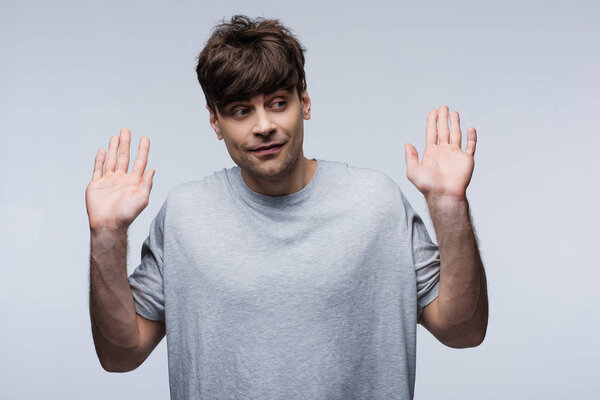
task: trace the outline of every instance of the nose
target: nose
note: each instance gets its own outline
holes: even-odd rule
[[[253,129],[253,133],[259,135],[268,135],[275,130],[275,124],[271,119],[269,113],[263,108],[258,108],[255,113],[255,121]]]

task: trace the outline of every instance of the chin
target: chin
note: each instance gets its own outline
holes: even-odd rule
[[[275,181],[283,178],[291,171],[298,160],[300,155],[299,151],[295,158],[290,154],[280,154],[279,157],[264,161],[258,160],[245,159],[242,163],[236,162],[240,168],[244,169],[247,173],[251,175],[256,179],[271,181]]]
[[[258,179],[273,181],[278,180],[286,176],[287,172],[290,171],[293,164],[287,165],[280,163],[268,165],[252,165],[252,168],[246,171]]]

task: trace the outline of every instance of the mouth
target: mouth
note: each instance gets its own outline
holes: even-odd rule
[[[285,144],[274,144],[270,145],[266,145],[254,150],[251,150],[251,152],[259,156],[274,154],[278,153],[283,146]]]

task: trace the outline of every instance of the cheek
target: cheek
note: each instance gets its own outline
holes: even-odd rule
[[[235,126],[226,128],[222,130],[223,135],[226,139],[227,147],[231,149],[238,148],[244,148],[245,142],[247,136],[246,132],[250,131],[246,127],[242,126],[244,124],[238,124]]]
[[[301,128],[302,121],[302,117],[301,113],[290,112],[283,115],[278,120],[277,124],[286,130],[288,135],[292,136],[296,136]]]

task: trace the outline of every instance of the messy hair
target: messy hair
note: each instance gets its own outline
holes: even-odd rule
[[[223,22],[215,26],[204,48],[198,56],[196,69],[198,80],[204,92],[208,107],[214,112],[222,112],[225,105],[234,101],[251,97],[257,94],[269,94],[281,89],[292,90],[296,88],[299,97],[306,85],[304,68],[305,60],[304,55],[305,49],[296,37],[276,19],[257,18],[253,20],[243,15],[234,15],[229,22]]]

